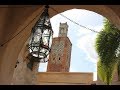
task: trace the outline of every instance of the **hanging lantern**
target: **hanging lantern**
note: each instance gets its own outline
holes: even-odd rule
[[[53,34],[53,32],[50,21],[48,11],[49,6],[45,6],[44,12],[41,14],[40,18],[36,23],[34,27],[33,26],[32,31],[29,44],[29,53],[30,51],[29,57],[30,63],[28,63],[28,67],[32,68],[33,64],[33,62],[47,62],[48,60],[49,53],[51,49],[52,40]]]

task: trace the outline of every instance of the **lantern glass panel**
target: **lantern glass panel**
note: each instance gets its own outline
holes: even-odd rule
[[[50,48],[51,48],[52,40],[53,36],[52,38],[53,33],[49,17],[47,9],[45,9],[45,10],[42,14],[40,18],[36,23],[33,29],[29,44],[29,50],[31,54],[35,57],[38,57],[40,61],[44,61],[46,57],[47,58],[49,56]]]

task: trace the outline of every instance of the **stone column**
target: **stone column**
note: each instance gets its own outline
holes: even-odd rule
[[[35,62],[33,66],[33,70],[30,70],[27,66],[27,65],[29,61],[29,59],[27,57],[29,53],[28,48],[27,50],[26,44],[21,51],[18,57],[18,62],[19,62],[16,66],[15,70],[14,71],[13,77],[11,85],[31,85],[36,84],[36,73],[38,72],[38,68],[39,64],[38,62]]]
[[[33,66],[33,69],[32,74],[33,72],[32,79],[32,85],[38,85],[37,78],[37,76],[39,65],[38,61],[37,63],[36,61]]]
[[[16,67],[14,72],[12,84],[15,85],[35,85],[37,82],[36,83],[37,79],[36,81],[36,75],[38,71],[39,63],[37,62],[35,62],[33,66],[33,70],[30,70],[27,66],[28,60],[21,62],[19,62],[19,63],[17,67],[17,69]]]

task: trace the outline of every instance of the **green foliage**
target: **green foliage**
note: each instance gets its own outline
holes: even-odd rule
[[[95,44],[96,50],[97,52],[99,57],[98,68],[98,74],[103,82],[106,82],[104,83],[111,84],[109,83],[113,80],[112,79],[114,68],[116,64],[117,62],[118,64],[119,59],[118,61],[118,57],[116,57],[116,51],[118,48],[119,44],[120,30],[119,30],[111,23],[106,19],[104,21],[104,28],[98,35],[96,39],[96,46]]]
[[[101,79],[104,83],[106,78],[105,76],[105,73],[103,72],[105,72],[103,68],[103,64],[102,66],[100,59],[97,64],[97,72],[100,79],[100,81]]]
[[[119,39],[120,35],[120,31],[117,29],[113,27],[112,28],[113,24],[112,26],[108,20],[106,20],[105,25],[103,31],[102,31],[99,33],[97,38],[96,39],[96,50],[98,54],[100,59],[102,62],[103,63],[107,65],[109,64],[107,63],[110,63],[115,62],[116,58],[116,54],[115,53],[117,52],[115,52],[118,47],[119,43],[118,37]]]
[[[97,64],[98,65],[97,68],[98,72],[97,72],[100,79],[101,80],[108,85],[111,84],[113,76],[113,75],[115,68],[116,64],[110,65],[112,66],[107,67],[101,63],[101,60],[99,60]]]
[[[118,67],[118,80],[120,80],[120,60],[118,63],[117,69]]]

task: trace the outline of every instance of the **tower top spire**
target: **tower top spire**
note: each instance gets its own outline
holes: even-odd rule
[[[67,22],[63,23],[60,22],[59,31],[59,37],[67,37],[68,27],[68,26]]]

